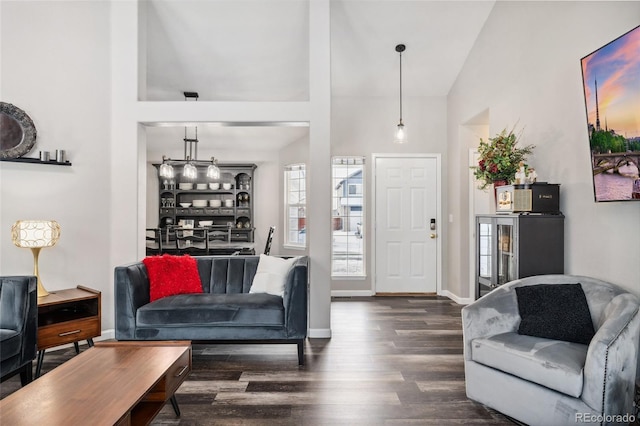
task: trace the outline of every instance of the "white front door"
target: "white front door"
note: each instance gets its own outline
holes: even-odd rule
[[[438,216],[439,156],[417,156],[398,157],[375,157],[375,293],[437,293],[438,259],[438,229],[440,229],[440,220]]]

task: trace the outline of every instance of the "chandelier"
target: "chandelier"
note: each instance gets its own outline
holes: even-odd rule
[[[188,138],[188,127],[185,125],[185,134],[183,139],[184,145],[184,160],[171,159],[163,155],[162,159],[162,163],[159,168],[159,177],[170,179],[175,177],[174,166],[182,166],[182,178],[194,181],[197,177],[198,172],[197,165],[203,166],[208,164],[206,176],[211,179],[220,179],[220,170],[217,164],[217,160],[213,157],[209,160],[198,160],[197,156],[198,148],[198,129],[195,125],[195,134],[193,138]],[[185,101],[192,99],[198,100],[199,96],[197,92],[183,92],[185,97]]]

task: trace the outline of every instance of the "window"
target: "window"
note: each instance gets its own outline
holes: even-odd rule
[[[296,247],[306,247],[306,229],[305,225],[306,219],[306,168],[304,164],[287,165],[284,172],[285,192],[285,218],[284,231],[285,235],[284,242],[285,246]]]
[[[364,185],[364,157],[334,157],[332,163],[332,277],[365,277],[364,252],[365,243],[364,238]]]
[[[360,184],[349,184],[348,187],[349,195],[362,195],[362,185]]]

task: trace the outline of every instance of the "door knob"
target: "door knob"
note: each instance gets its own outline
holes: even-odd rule
[[[438,236],[434,233],[431,233],[430,236],[431,239],[434,239]]]

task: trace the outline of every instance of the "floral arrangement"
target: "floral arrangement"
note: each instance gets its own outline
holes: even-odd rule
[[[513,133],[513,130],[509,131],[503,129],[500,133],[486,141],[480,139],[480,144],[478,150],[480,158],[477,166],[470,167],[474,172],[474,176],[480,183],[479,189],[485,189],[496,181],[506,181],[508,184],[513,182],[516,174],[520,167],[520,163],[525,161],[527,155],[531,154],[535,146],[533,145],[528,145],[522,148],[515,148],[518,141],[518,136]]]

